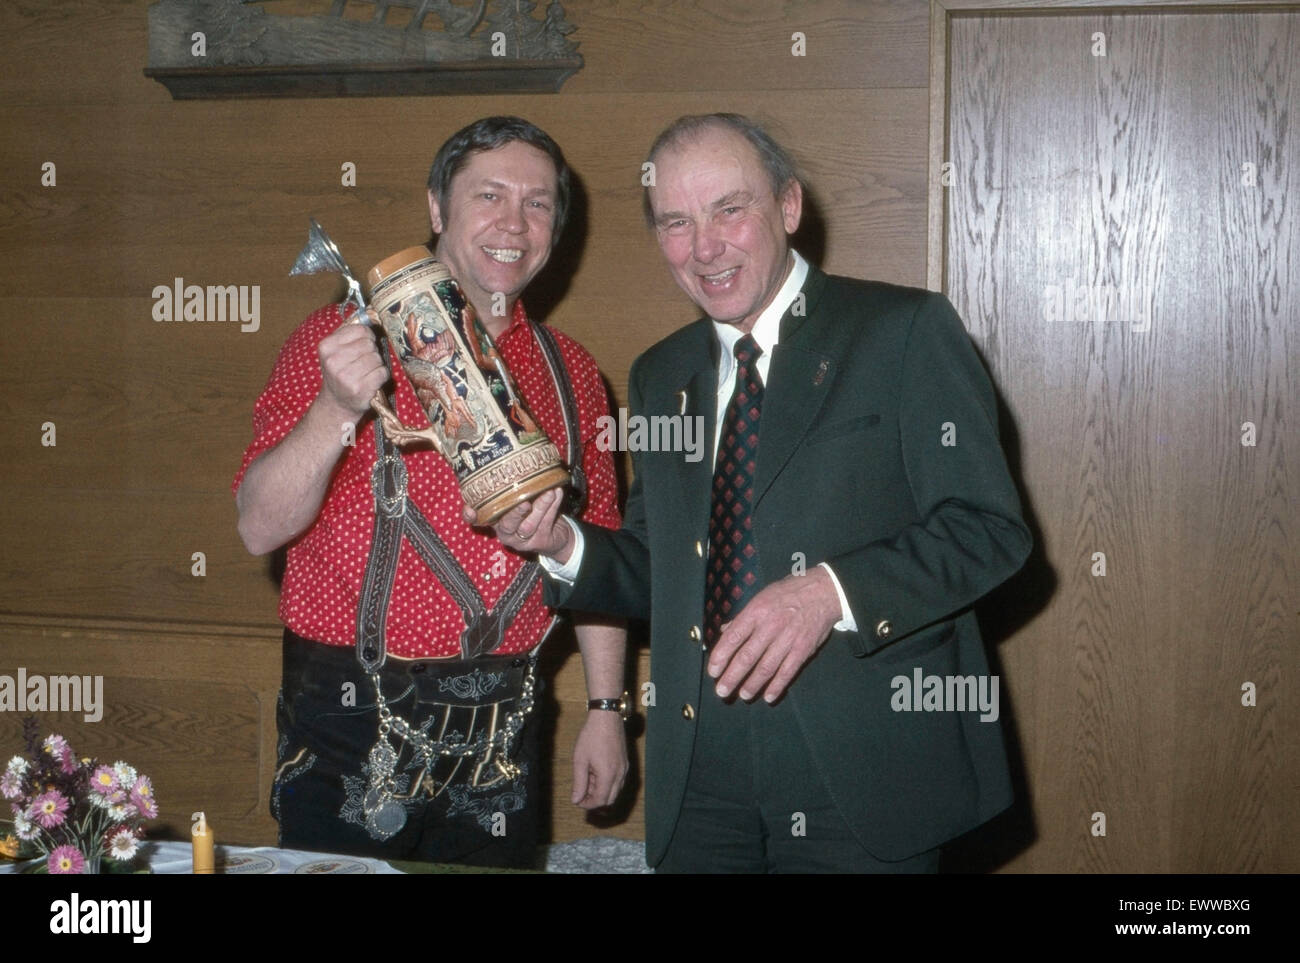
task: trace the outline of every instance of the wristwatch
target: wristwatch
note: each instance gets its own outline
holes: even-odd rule
[[[631,706],[629,698],[629,693],[625,691],[619,699],[592,699],[588,701],[588,710],[605,710],[618,712],[622,719],[627,720],[631,713]]]

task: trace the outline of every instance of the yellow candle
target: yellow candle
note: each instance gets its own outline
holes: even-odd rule
[[[214,874],[214,835],[211,826],[204,820],[200,820],[192,826],[193,874]]]

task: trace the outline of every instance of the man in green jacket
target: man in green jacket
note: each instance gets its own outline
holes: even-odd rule
[[[661,871],[934,872],[942,845],[1006,809],[1012,797],[997,707],[998,679],[991,676],[972,605],[1022,566],[1032,542],[998,441],[994,393],[960,320],[945,297],[928,291],[826,275],[789,248],[802,213],[802,190],[787,153],[758,126],[735,114],[681,118],[661,134],[650,151],[655,181],[646,194],[647,213],[672,274],[706,316],[662,340],[634,362],[628,387],[632,418],[702,418],[715,455],[708,459],[663,450],[634,452],[635,477],[622,530],[612,532],[563,518],[554,492],[501,518],[496,531],[506,546],[542,555],[551,604],[650,619],[651,655],[646,761],[647,862]]]

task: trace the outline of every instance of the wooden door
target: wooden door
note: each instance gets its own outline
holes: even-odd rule
[[[961,312],[1003,395],[1007,439],[1040,540],[1033,561],[984,614],[1003,643],[997,648],[1028,799],[997,831],[1009,844],[990,864],[1037,872],[1294,872],[1300,869],[1300,757],[1297,485],[1300,475],[1296,369],[1300,366],[1300,14],[1294,10],[1131,11],[970,13],[948,19],[944,288]]]

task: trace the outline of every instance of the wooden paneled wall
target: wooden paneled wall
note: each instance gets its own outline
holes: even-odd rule
[[[567,0],[586,65],[557,95],[173,102],[163,87],[145,77],[147,0],[13,1],[0,5],[0,119],[6,183],[0,208],[0,248],[10,285],[0,293],[3,470],[0,474],[0,672],[103,674],[108,709],[98,724],[50,714],[41,721],[75,734],[78,751],[124,758],[155,776],[169,829],[203,808],[231,841],[272,842],[275,828],[267,812],[278,666],[277,593],[268,559],[249,557],[238,538],[229,484],[251,432],[251,407],[286,336],[307,312],[340,294],[331,279],[286,277],[314,213],[358,270],[429,235],[423,185],[437,145],[457,128],[487,113],[518,113],[545,127],[561,144],[582,181],[577,220],[529,303],[592,350],[621,405],[634,356],[695,315],[664,269],[640,217],[640,164],[655,133],[680,113],[732,110],[755,115],[792,147],[810,183],[815,210],[800,242],[830,270],[919,285],[925,278],[928,3],[923,0],[822,0],[794,5],[768,0]],[[640,800],[612,826],[591,824],[568,803],[570,746],[582,713],[582,672],[571,641],[555,640],[558,706],[553,832],[560,839],[602,832],[641,836]],[[180,277],[188,284],[259,285],[260,325],[155,323],[151,291]],[[17,748],[18,718],[0,715],[0,755]],[[328,8],[324,0],[269,3],[277,13]],[[341,165],[356,164],[356,187],[341,185]],[[54,163],[55,186],[40,184],[44,163]],[[806,38],[806,57],[791,53],[796,31]],[[55,446],[42,445],[45,424],[53,422]],[[202,551],[206,575],[191,574]]]

